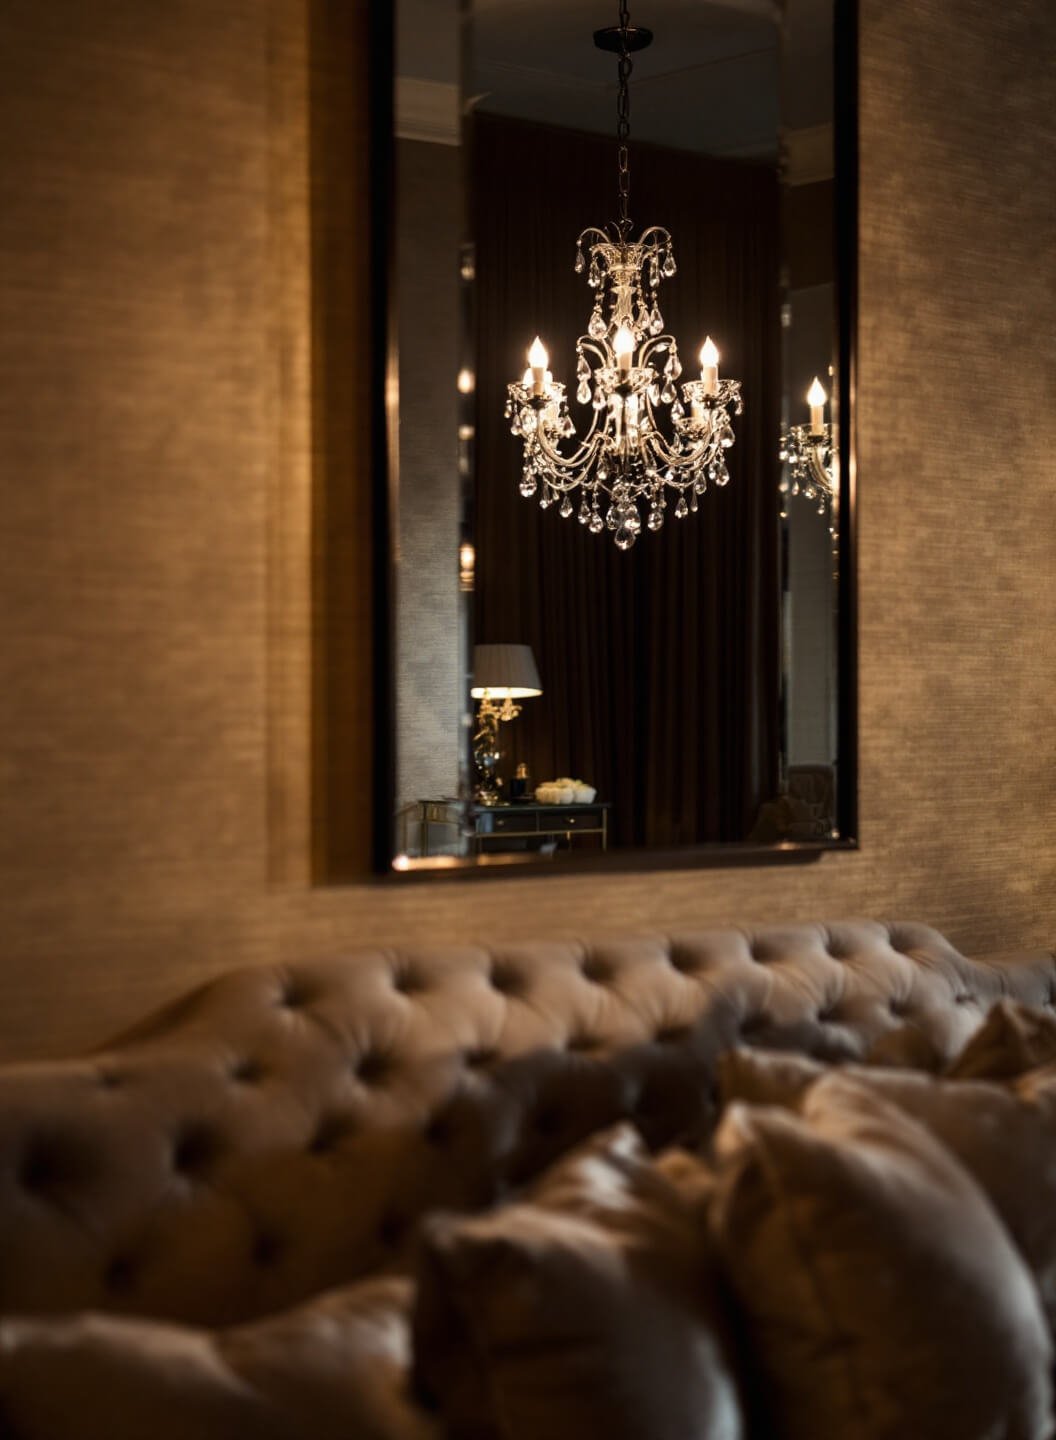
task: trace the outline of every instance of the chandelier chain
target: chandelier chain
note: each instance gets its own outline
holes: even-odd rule
[[[630,193],[630,170],[628,144],[630,133],[630,106],[629,83],[633,67],[627,44],[627,34],[630,22],[627,0],[621,0],[619,11],[620,48],[618,68],[617,125],[618,151],[618,226],[622,239],[626,240],[631,227],[629,211]]]

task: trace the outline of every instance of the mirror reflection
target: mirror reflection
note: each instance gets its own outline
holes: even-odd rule
[[[476,0],[470,4],[399,0],[397,36],[397,259],[400,393],[396,654],[397,779],[395,849],[400,865],[440,857],[573,856],[576,852],[831,840],[836,834],[840,686],[837,670],[840,370],[834,342],[840,298],[834,259],[833,0],[634,0]]]

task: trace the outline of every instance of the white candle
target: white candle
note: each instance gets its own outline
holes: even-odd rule
[[[613,347],[620,376],[625,376],[629,371],[635,347],[634,335],[626,324],[621,324],[617,331],[613,341]]]
[[[719,354],[709,335],[700,350],[701,378],[705,388],[705,394],[709,396],[718,395],[718,368]]]
[[[533,394],[538,397],[544,394],[548,361],[548,353],[540,338],[536,336],[528,353],[528,361],[532,377]]]
[[[816,375],[806,397],[811,416],[810,429],[812,435],[821,435],[824,430],[824,408],[827,398],[826,393]]]

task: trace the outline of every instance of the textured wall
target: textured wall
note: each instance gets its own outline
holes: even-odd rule
[[[920,917],[971,948],[1056,941],[1056,689],[1054,560],[1052,202],[1043,164],[1053,142],[1049,0],[863,0],[861,436],[862,851],[798,868],[311,890],[307,885],[308,547],[310,371],[304,165],[304,50],[299,1],[6,0],[0,16],[0,134],[17,137],[0,172],[0,422],[6,485],[0,513],[0,911],[3,933],[0,1051],[15,1056],[86,1044],[194,980],[236,962],[316,954],[368,942],[563,934],[859,913]]]

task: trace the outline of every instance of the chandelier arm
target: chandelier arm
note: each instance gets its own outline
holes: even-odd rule
[[[824,445],[810,443],[808,454],[809,467],[815,483],[826,494],[830,496],[833,492],[833,477],[824,465],[822,456]]]
[[[607,244],[611,242],[611,238],[609,234],[601,228],[594,226],[587,226],[580,234],[576,245],[580,247],[592,236],[598,237],[598,243]]]
[[[614,362],[614,358],[609,347],[605,346],[588,335],[581,335],[577,341],[577,349],[590,350],[597,358],[603,367],[610,367]]]
[[[671,243],[671,234],[664,226],[654,225],[645,230],[641,235],[636,243],[644,247],[648,244],[653,236],[657,237],[655,243],[664,248]]]
[[[544,431],[538,429],[535,436],[535,443],[549,464],[563,471],[570,471],[580,467],[587,468],[600,445],[603,435],[598,433],[598,418],[601,412],[595,412],[595,417],[590,429],[573,454],[567,457],[551,444]]]
[[[643,343],[640,361],[641,366],[647,364],[649,356],[656,351],[666,348],[669,352],[677,355],[677,343],[672,335],[666,334],[650,338]]]

